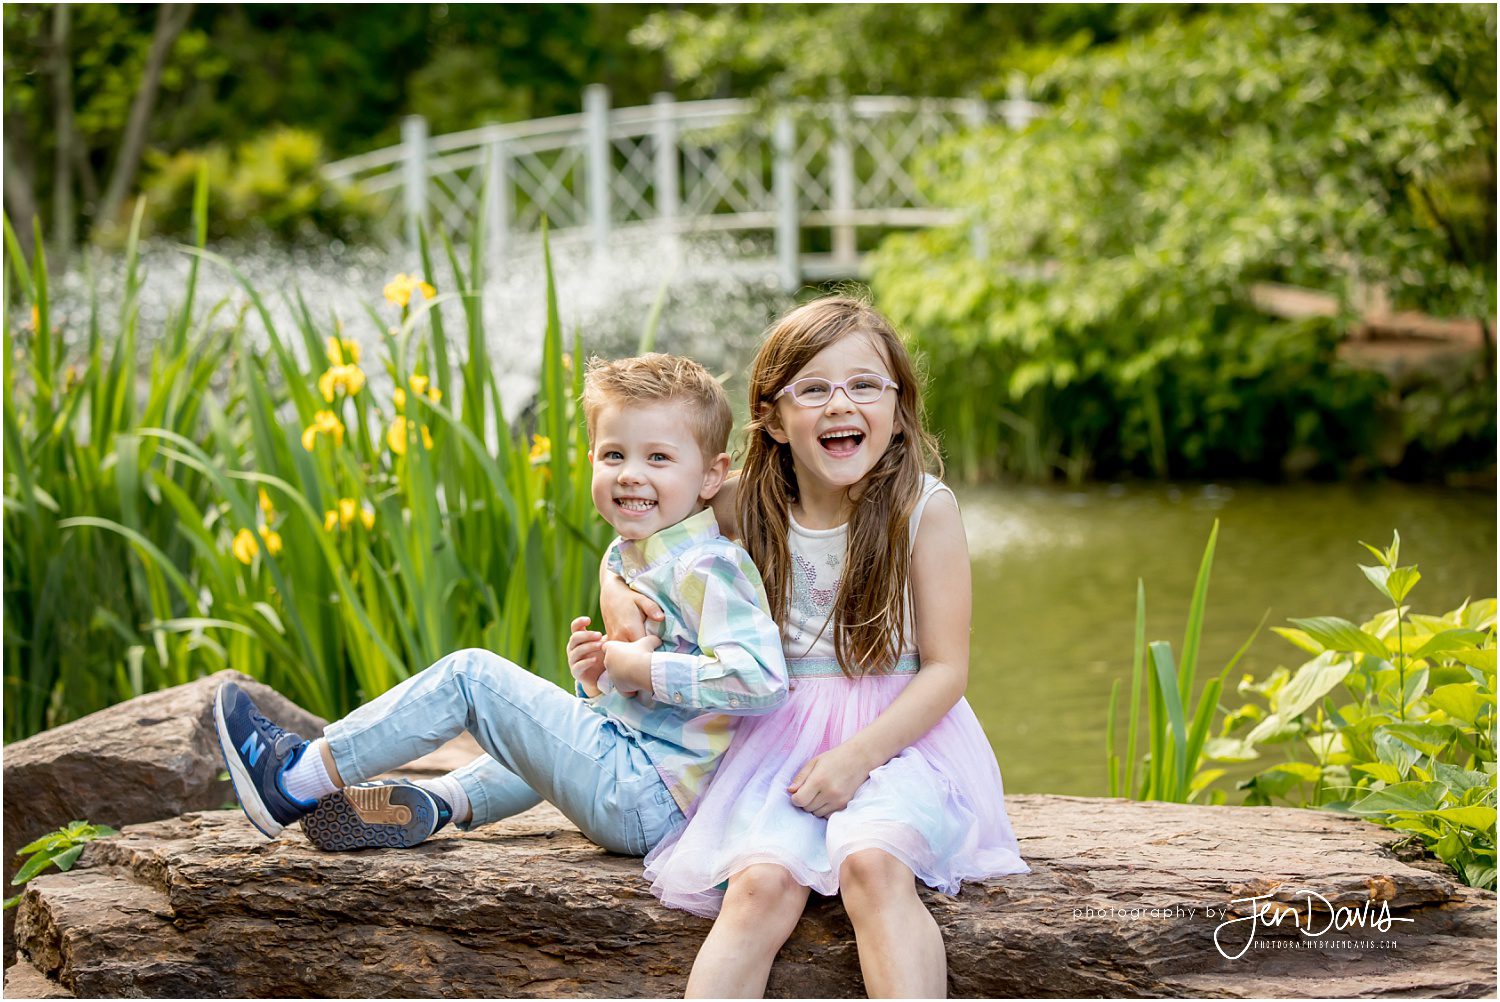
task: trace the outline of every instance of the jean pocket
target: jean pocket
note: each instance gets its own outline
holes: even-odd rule
[[[635,856],[644,856],[649,847],[641,810],[632,808],[625,811],[621,822],[621,836],[624,843],[622,851]]]

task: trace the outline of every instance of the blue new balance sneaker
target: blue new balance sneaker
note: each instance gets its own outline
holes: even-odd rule
[[[235,792],[246,815],[255,827],[270,838],[276,838],[283,828],[303,817],[315,807],[315,802],[297,800],[287,793],[282,778],[286,769],[296,762],[310,745],[301,736],[275,725],[260,713],[251,698],[235,683],[225,682],[217,691],[215,703],[215,721],[221,748]]]
[[[315,809],[302,818],[302,828],[310,842],[322,850],[335,851],[387,847],[402,848],[419,844],[451,820],[452,810],[444,799],[406,780],[386,780],[349,786],[319,800]]]

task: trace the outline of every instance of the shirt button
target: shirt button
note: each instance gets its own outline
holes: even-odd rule
[[[728,705],[732,708],[736,708],[740,705],[740,701],[736,698],[731,697],[728,702]]]
[[[674,694],[674,702],[679,703],[683,702],[683,695],[679,692]]]

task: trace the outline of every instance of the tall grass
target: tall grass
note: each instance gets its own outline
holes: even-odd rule
[[[456,648],[481,645],[560,682],[564,677],[567,620],[597,604],[597,563],[610,532],[592,509],[579,395],[583,373],[565,350],[549,257],[541,386],[526,428],[506,423],[481,310],[484,234],[476,224],[465,261],[444,234],[436,248],[423,239],[420,274],[373,291],[365,322],[382,334],[379,360],[399,391],[377,400],[338,318],[321,316],[295,292],[286,295],[294,323],[280,329],[261,295],[229,262],[204,249],[209,200],[201,177],[193,206],[197,243],[181,301],[147,361],[141,358],[138,325],[140,208],[124,256],[126,279],[115,344],[102,339],[98,297],[91,298],[86,355],[71,363],[48,302],[47,265],[40,237],[29,263],[6,220],[5,391],[5,737],[10,741],[133,696],[231,666],[262,679],[321,716],[335,718]],[[236,277],[267,334],[264,349],[247,346],[244,311],[194,300],[199,267],[223,268]],[[461,307],[463,329],[447,330],[437,305],[448,300]],[[434,289],[433,253],[445,256],[453,287]]]
[[[1216,520],[1202,555],[1189,608],[1180,665],[1175,660],[1171,643],[1164,641],[1146,642],[1144,582],[1137,582],[1135,633],[1125,755],[1119,755],[1116,737],[1116,718],[1121,682],[1117,678],[1111,687],[1105,737],[1109,796],[1183,803],[1194,800],[1226,771],[1222,769],[1202,769],[1205,745],[1225,678],[1248,649],[1264,624],[1265,617],[1217,676],[1209,679],[1194,703],[1199,652],[1218,530]],[[1141,732],[1142,690],[1145,694],[1145,756],[1137,760],[1137,742]]]

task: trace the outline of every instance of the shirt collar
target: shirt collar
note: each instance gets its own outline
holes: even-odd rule
[[[627,581],[672,560],[685,549],[705,541],[718,538],[720,534],[712,508],[705,509],[642,540],[619,540],[611,552],[611,568],[624,576]]]

